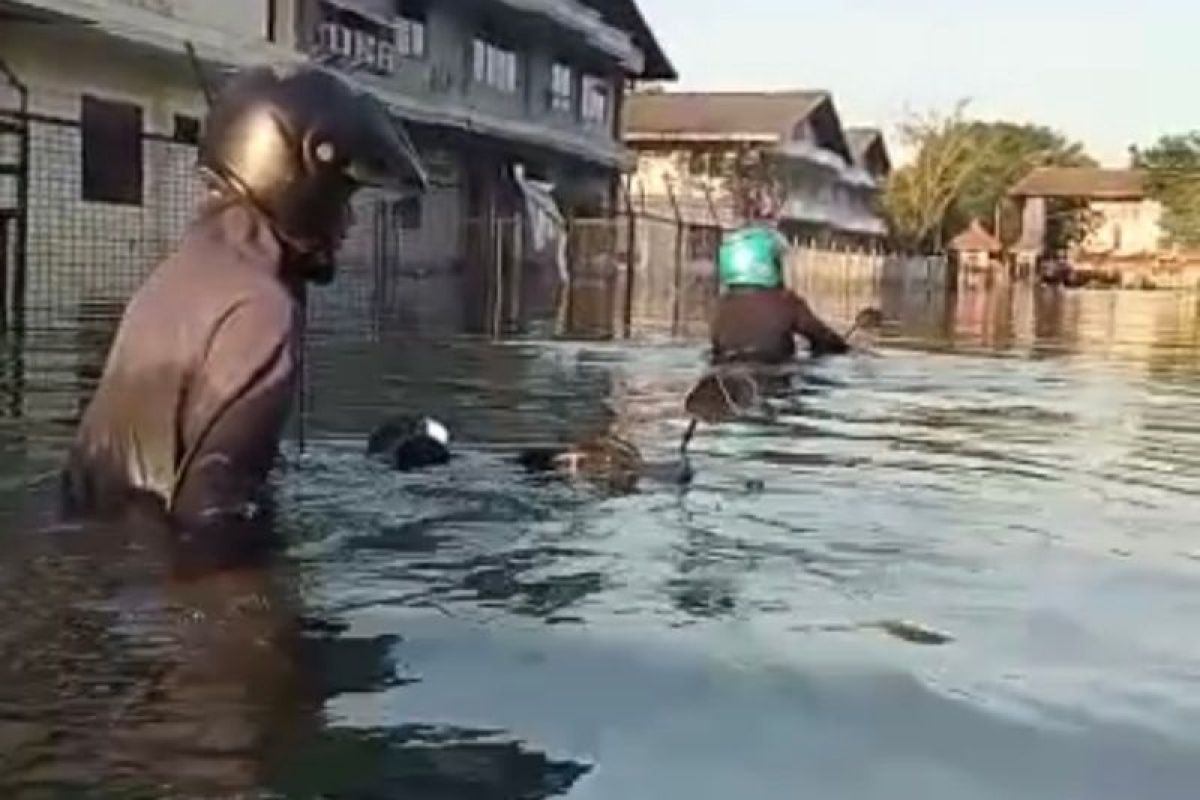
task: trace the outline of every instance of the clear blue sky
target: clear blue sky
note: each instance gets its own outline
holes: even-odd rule
[[[970,99],[972,116],[1040,122],[1082,141],[1104,164],[1125,165],[1129,144],[1150,144],[1160,133],[1200,129],[1200,1],[1191,0],[821,0],[639,0],[681,76],[677,89],[700,90],[818,88],[831,90],[845,123],[883,125],[895,147],[892,126],[907,110],[950,110],[958,99]]]

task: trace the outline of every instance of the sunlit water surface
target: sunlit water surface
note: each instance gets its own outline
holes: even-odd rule
[[[696,480],[686,491],[669,479],[684,420],[680,400],[702,369],[700,340],[602,343],[324,335],[314,344],[302,454],[293,439],[277,480],[288,550],[269,566],[189,580],[173,578],[155,546],[124,530],[40,531],[42,500],[96,366],[75,338],[47,332],[7,346],[0,389],[0,695],[0,790],[7,796],[567,798],[1194,798],[1200,790],[1200,537],[1200,329],[1195,298],[1164,294],[1036,293],[1023,289],[992,295],[812,298],[819,311],[842,324],[867,300],[882,301],[890,324],[862,353],[804,366],[772,421],[702,427],[693,445]],[[632,496],[525,477],[509,461],[520,444],[563,441],[606,428],[632,437],[657,468]],[[452,427],[458,459],[442,470],[402,476],[363,458],[364,436],[376,422],[397,411],[431,411]]]

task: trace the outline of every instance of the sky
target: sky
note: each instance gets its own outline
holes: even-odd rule
[[[1127,166],[1129,145],[1150,145],[1162,134],[1200,130],[1200,1],[1183,0],[789,0],[640,0],[640,5],[681,76],[677,90],[827,89],[846,124],[884,127],[892,150],[904,153],[893,127],[910,112],[950,112],[959,100],[968,100],[967,113],[974,118],[1043,123],[1082,143],[1104,166]]]

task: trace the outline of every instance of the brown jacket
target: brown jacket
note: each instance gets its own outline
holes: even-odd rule
[[[156,268],[127,306],[97,390],[81,422],[63,477],[66,509],[76,513],[99,513],[120,508],[132,493],[157,497],[172,514],[189,521],[211,515],[215,509],[239,507],[254,499],[271,468],[291,404],[298,355],[301,305],[283,280],[284,249],[261,216],[243,206],[216,202],[206,207],[185,234],[177,252]]]
[[[716,362],[739,361],[753,361],[767,363],[779,363],[793,358],[796,352],[794,336],[799,335],[807,339],[812,355],[839,354],[849,350],[846,341],[817,317],[805,300],[786,289],[735,289],[720,297],[711,327],[712,358]]]

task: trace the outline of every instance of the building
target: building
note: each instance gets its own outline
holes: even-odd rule
[[[1050,252],[1049,233],[1055,214],[1071,213],[1074,209],[1087,214],[1088,233],[1069,255],[1075,261],[1152,258],[1158,255],[1162,245],[1161,204],[1149,197],[1144,173],[1134,170],[1047,167],[1034,169],[1009,191],[1009,196],[1022,203],[1022,236],[1015,250],[1041,256],[1058,256],[1063,254]]]
[[[883,184],[891,173],[893,166],[882,131],[875,128],[858,127],[846,129],[847,140],[856,165],[870,174],[879,185]]]
[[[200,190],[194,176],[194,146],[205,107],[201,83],[184,46],[190,42],[211,79],[219,69],[292,58],[290,24],[284,4],[227,0],[183,3],[149,2],[78,3],[61,0],[0,0],[0,226],[8,246],[0,252],[0,316],[10,319],[27,314],[36,324],[60,324],[74,319],[79,309],[103,298],[121,302],[180,233]]]
[[[949,249],[955,256],[958,266],[969,271],[989,271],[995,258],[1001,254],[1003,248],[999,240],[982,226],[978,219],[973,219],[968,227],[959,234],[951,241]]]
[[[387,285],[372,288],[384,306],[395,308],[419,290],[408,277],[458,279],[468,318],[477,320],[502,303],[496,285],[512,283],[522,271],[535,271],[526,257],[528,235],[512,223],[530,204],[524,186],[548,187],[564,216],[598,216],[614,206],[618,174],[633,164],[620,136],[626,84],[643,80],[674,80],[675,72],[633,0],[299,0],[297,37],[303,50],[313,59],[340,71],[371,91],[406,121],[431,172],[435,187],[426,196],[371,210],[380,224],[348,243],[348,258],[365,264],[381,242],[400,249],[386,260],[401,266],[387,270]],[[548,265],[524,282],[534,285]],[[510,308],[496,313],[509,317],[517,312]]]
[[[892,166],[881,133],[862,129],[849,136],[828,92],[796,91],[772,93],[668,93],[656,91],[631,94],[625,129],[626,142],[638,153],[637,169],[632,192],[636,201],[658,210],[680,214],[692,223],[738,224],[754,212],[777,217],[784,232],[795,238],[833,244],[875,245],[886,235],[886,227],[875,206],[879,191]]]
[[[639,80],[672,80],[676,75],[633,0],[95,0],[0,0],[0,285],[0,308],[6,317],[40,315],[47,323],[74,317],[82,306],[105,300],[119,305],[178,237],[198,198],[194,147],[205,111],[204,82],[214,83],[229,69],[264,63],[319,62],[372,92],[409,125],[436,184],[427,197],[403,200],[364,195],[344,260],[347,277],[336,290],[313,296],[353,314],[394,300],[397,277],[471,270],[473,244],[489,255],[497,238],[495,221],[522,208],[518,166],[534,185],[551,185],[557,202],[570,213],[590,213],[612,206],[619,171],[633,163],[619,136],[626,84]],[[188,54],[188,43],[195,50],[203,81]]]

